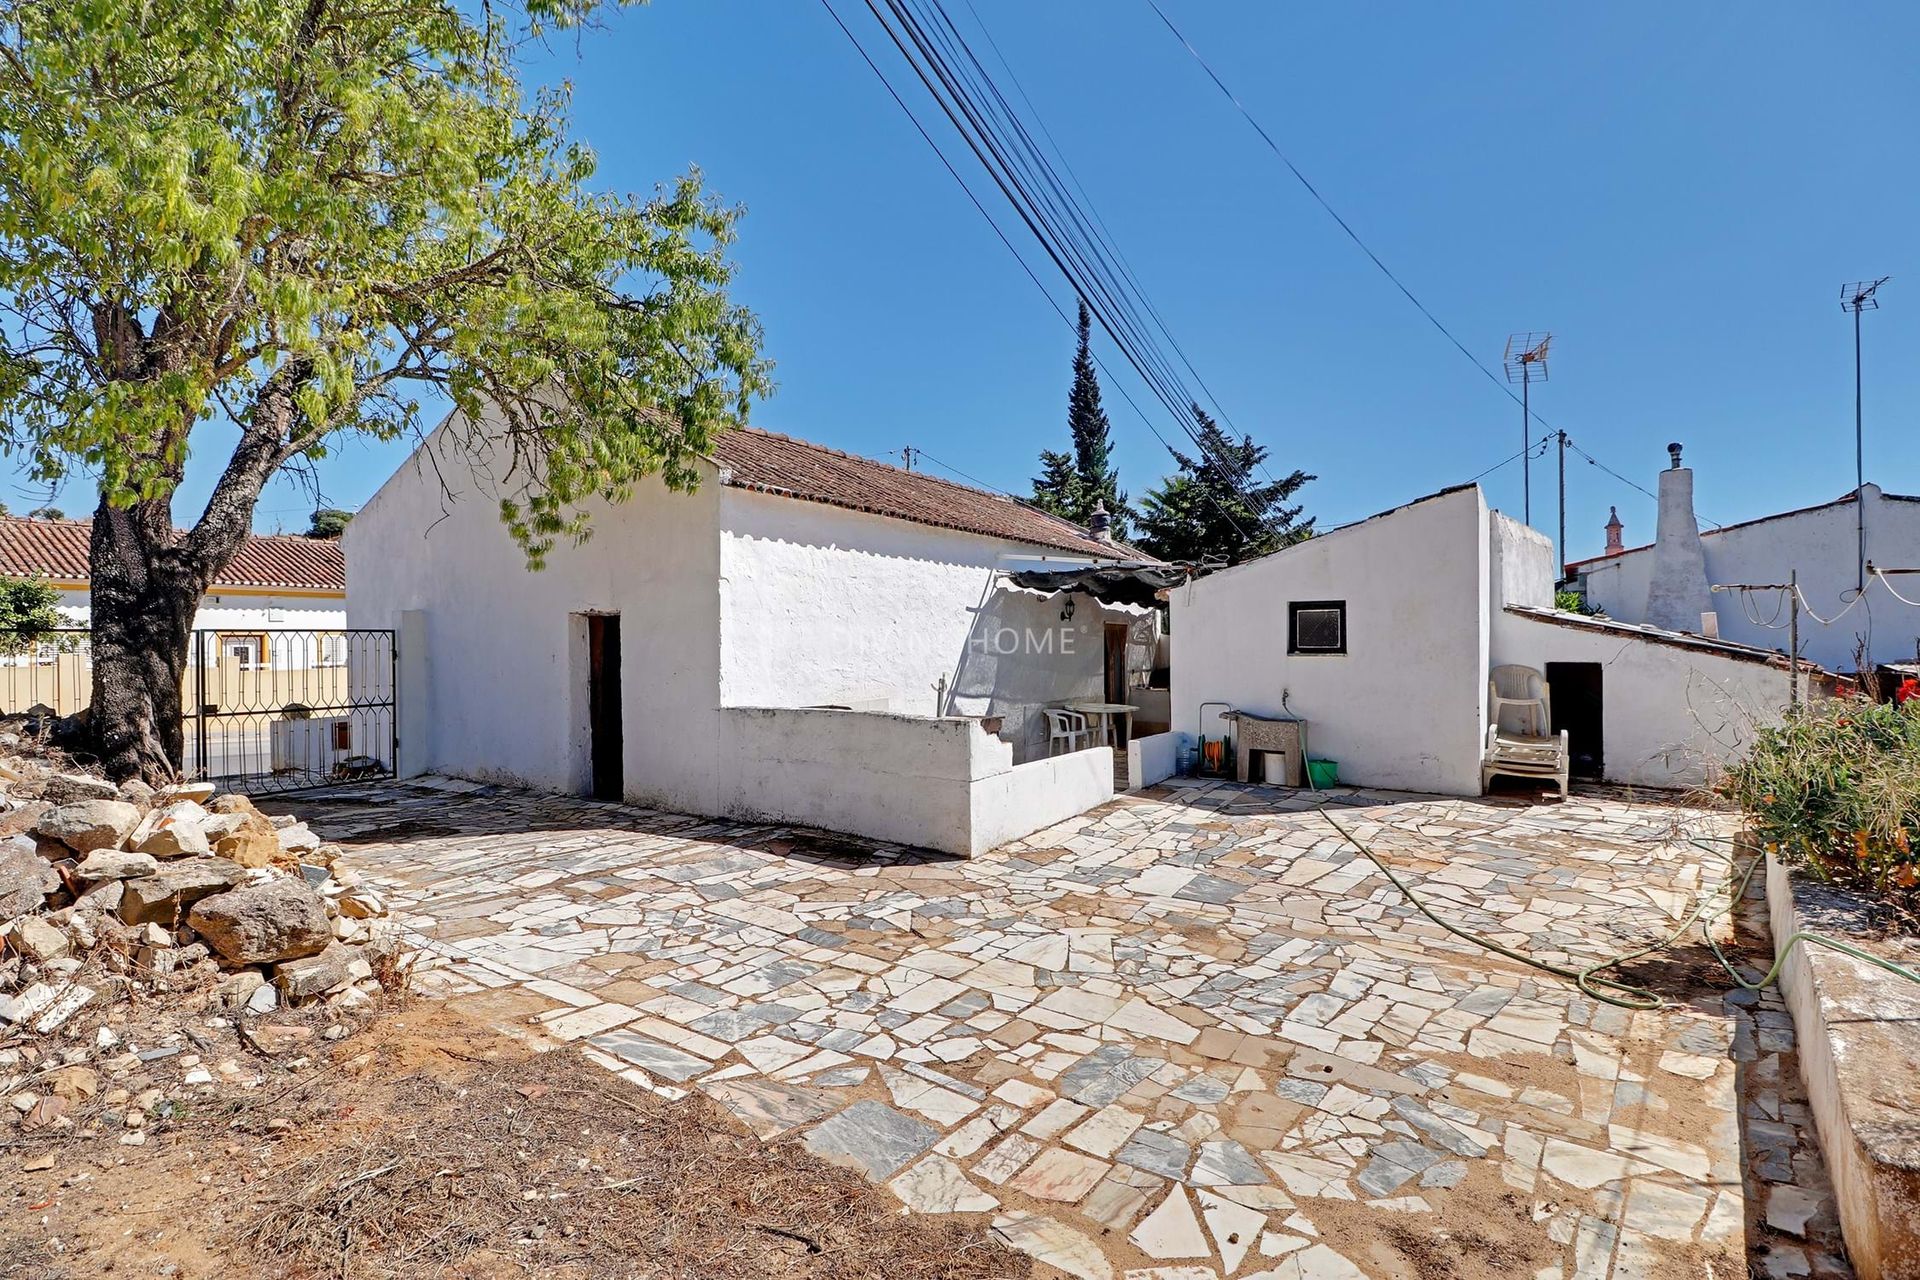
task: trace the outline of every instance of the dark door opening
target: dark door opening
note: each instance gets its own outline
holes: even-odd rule
[[[1548,662],[1544,674],[1550,688],[1552,729],[1568,731],[1571,776],[1596,781],[1604,776],[1603,695],[1603,665],[1591,662]]]
[[[1108,703],[1121,704],[1126,702],[1128,684],[1126,662],[1129,628],[1123,624],[1106,623],[1104,627],[1104,697]],[[1128,723],[1125,717],[1114,716],[1110,718],[1113,727],[1113,743],[1117,746],[1125,745]]]
[[[624,795],[623,741],[621,713],[621,658],[619,620],[618,615],[589,615],[587,619],[589,656],[588,693],[591,763],[591,795],[597,800],[620,801]]]

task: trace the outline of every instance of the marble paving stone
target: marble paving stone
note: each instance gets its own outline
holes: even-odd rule
[[[930,1213],[963,1213],[986,1212],[998,1207],[998,1199],[970,1183],[957,1165],[945,1157],[936,1154],[926,1156],[890,1181],[888,1185],[909,1209]]]
[[[1088,1194],[1110,1168],[1106,1162],[1060,1148],[1049,1148],[1006,1182],[1007,1187],[1037,1199],[1070,1203],[1078,1202]]]
[[[876,1101],[859,1101],[805,1133],[804,1144],[814,1153],[851,1162],[876,1179],[887,1178],[909,1160],[927,1150],[939,1138],[939,1131]]]
[[[685,1081],[710,1069],[711,1064],[703,1059],[634,1034],[623,1031],[612,1031],[590,1037],[588,1043],[647,1071],[675,1081]]]
[[[1167,1134],[1150,1130],[1140,1130],[1115,1155],[1118,1162],[1175,1180],[1184,1179],[1191,1151],[1187,1144]]]
[[[1177,1185],[1171,1188],[1163,1201],[1129,1233],[1128,1240],[1149,1257],[1156,1259],[1210,1258],[1212,1251],[1186,1191]]]
[[[1096,1242],[1086,1234],[1043,1215],[1025,1212],[1002,1214],[993,1220],[991,1231],[1002,1243],[1081,1280],[1113,1280],[1114,1269]]]

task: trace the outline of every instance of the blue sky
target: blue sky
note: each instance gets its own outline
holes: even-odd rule
[[[1851,330],[1836,297],[1843,281],[1891,273],[1882,311],[1867,315],[1867,477],[1894,491],[1920,492],[1920,212],[1916,6],[1412,4],[1305,6],[1170,0],[1168,11],[1287,152],[1390,266],[1483,359],[1496,368],[1509,331],[1552,329],[1554,361],[1535,408],[1599,459],[1650,489],[1668,440],[1685,440],[1702,520],[1730,521],[1839,496],[1853,480]],[[529,74],[574,83],[576,133],[600,151],[605,186],[641,192],[697,163],[715,192],[744,206],[736,294],[762,316],[779,386],[754,423],[869,456],[911,445],[989,485],[1025,493],[1038,449],[1064,446],[1070,334],[815,1],[658,0],[558,46]],[[1274,468],[1299,466],[1321,477],[1300,495],[1323,524],[1335,525],[1467,478],[1519,449],[1520,412],[1407,303],[1296,184],[1140,0],[973,0],[1150,296],[1235,423],[1272,449]],[[1617,504],[1631,541],[1651,534],[1652,500],[1569,455],[1569,554],[1596,552],[1609,504]],[[350,508],[367,499],[401,458],[398,447],[348,443],[322,469],[327,501]],[[1138,495],[1171,467],[1163,447],[1108,387],[1122,483]],[[302,528],[312,501],[283,480],[263,500],[257,528]],[[218,470],[222,440],[207,437],[177,511],[190,518]],[[1536,464],[1534,524],[1553,532],[1552,459]],[[1484,480],[1492,504],[1519,513],[1517,463]],[[857,0],[834,3],[876,51],[883,39]],[[988,58],[964,0],[946,0],[955,20]],[[0,493],[16,511],[35,503],[16,476]],[[92,503],[77,481],[58,503],[78,515]],[[1030,252],[1043,281],[1070,307],[1066,286]],[[933,123],[933,107],[898,77],[903,95]]]

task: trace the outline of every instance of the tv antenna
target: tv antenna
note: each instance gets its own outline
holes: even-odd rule
[[[1866,570],[1863,442],[1861,328],[1860,315],[1865,310],[1879,309],[1876,290],[1891,277],[1885,276],[1871,281],[1858,281],[1844,285],[1841,291],[1842,308],[1853,315],[1855,358],[1856,498],[1858,589],[1864,591]]]
[[[1530,386],[1532,381],[1548,381],[1548,353],[1553,334],[1547,332],[1512,333],[1507,342],[1503,359],[1507,381],[1522,385],[1523,429],[1523,522],[1530,526],[1530,474],[1532,422],[1530,408]]]

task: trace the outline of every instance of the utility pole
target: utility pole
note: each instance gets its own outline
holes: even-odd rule
[[[1891,277],[1884,276],[1872,281],[1861,281],[1844,285],[1841,294],[1843,310],[1851,313],[1853,317],[1855,356],[1856,498],[1858,570],[1857,590],[1864,591],[1866,574],[1863,438],[1861,314],[1865,310],[1879,308],[1876,295],[1878,288]]]
[[[918,451],[910,445],[903,447],[902,454],[904,462],[904,469],[910,472],[913,470],[914,457]]]
[[[1559,499],[1558,541],[1559,575],[1564,577],[1567,558],[1566,537],[1566,490],[1565,457],[1567,442],[1567,436],[1563,429],[1556,432],[1558,447],[1558,477]]]
[[[1526,332],[1510,335],[1504,353],[1503,362],[1508,382],[1522,385],[1523,430],[1522,434],[1523,488],[1523,523],[1531,524],[1531,495],[1530,470],[1532,439],[1531,434],[1530,385],[1533,380],[1546,381],[1548,376],[1547,362],[1551,333]]]

